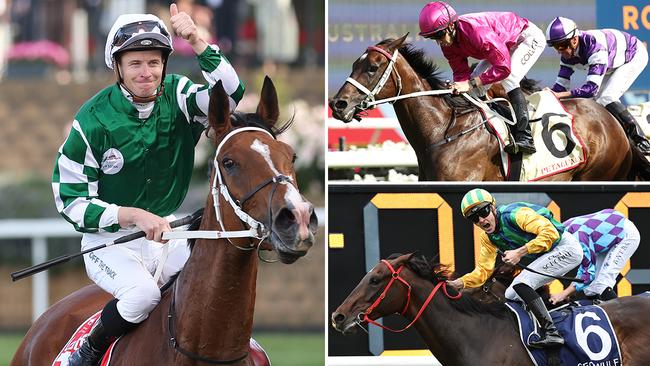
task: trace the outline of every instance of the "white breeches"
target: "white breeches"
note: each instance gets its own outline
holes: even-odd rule
[[[644,70],[648,62],[648,52],[644,44],[639,40],[637,43],[637,49],[635,55],[630,62],[619,67],[612,72],[605,75],[598,92],[595,98],[598,103],[605,106],[613,102],[619,101],[621,97],[631,86],[636,79]]]
[[[519,87],[520,82],[540,57],[545,48],[546,42],[544,32],[530,21],[527,28],[520,34],[521,42],[511,49],[511,71],[509,76],[500,82],[507,93]],[[491,64],[485,60],[481,60],[472,73],[472,77],[476,77],[491,67]],[[479,94],[483,96],[491,85],[486,85],[479,88]]]
[[[627,219],[624,226],[625,237],[618,243],[604,253],[600,253],[597,257],[595,280],[583,289],[585,295],[590,296],[599,295],[608,287],[614,288],[616,283],[616,279],[625,265],[639,246],[640,238],[639,232],[635,225]]]
[[[145,320],[160,300],[161,295],[158,284],[154,280],[153,276],[159,263],[163,250],[163,244],[141,238],[127,243],[110,246],[84,255],[84,261],[87,273],[90,279],[103,289],[118,299],[117,308],[121,316],[126,320],[133,323],[139,323]],[[163,266],[159,282],[164,283],[169,280],[172,275],[181,270],[189,257],[190,251],[185,239],[168,241],[168,257]],[[82,241],[82,250],[109,242],[134,231],[121,230],[116,233],[102,233],[84,234]]]
[[[556,276],[562,276],[580,264],[583,257],[583,252],[580,243],[574,236],[567,232],[564,232],[559,242],[555,248],[539,257],[527,266],[539,272]],[[512,287],[520,282],[526,284],[535,290],[544,285],[549,283],[555,279],[537,274],[524,270],[513,280],[511,285],[505,290],[505,297],[510,300],[521,300]]]

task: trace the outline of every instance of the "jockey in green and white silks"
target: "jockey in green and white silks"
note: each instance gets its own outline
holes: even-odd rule
[[[94,365],[103,354],[111,341],[147,318],[149,313],[159,302],[161,294],[153,275],[160,264],[160,283],[165,282],[183,267],[190,254],[186,240],[172,240],[165,244],[160,243],[163,232],[170,231],[171,214],[180,206],[188,191],[194,160],[194,149],[202,131],[206,128],[210,88],[220,80],[229,96],[232,111],[243,96],[244,88],[233,68],[216,45],[209,45],[199,37],[192,19],[171,5],[171,23],[175,32],[188,41],[197,55],[199,66],[208,84],[195,84],[183,75],[165,75],[168,56],[173,51],[171,38],[164,24],[158,17],[148,14],[126,14],[117,19],[108,35],[105,54],[107,67],[115,70],[117,83],[102,90],[83,105],[75,117],[69,135],[57,153],[52,183],[57,210],[78,231],[83,232],[82,249],[109,242],[121,236],[139,230],[145,231],[147,237],[86,254],[84,258],[87,274],[96,284],[116,298],[105,306],[100,320],[82,347],[70,357],[70,365]],[[168,252],[166,261],[160,263],[165,245]]]

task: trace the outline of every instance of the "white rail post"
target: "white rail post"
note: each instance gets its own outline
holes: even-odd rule
[[[48,272],[44,271],[34,275],[32,279],[32,323],[43,313],[47,310],[49,303]],[[32,238],[32,263],[37,264],[46,261],[47,257],[47,239],[43,236],[38,236]]]

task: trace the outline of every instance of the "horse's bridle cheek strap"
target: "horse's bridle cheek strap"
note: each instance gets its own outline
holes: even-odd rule
[[[404,307],[401,313],[403,316],[407,310],[410,303],[411,293],[411,287],[409,283],[401,277],[399,275],[402,270],[403,270],[404,266],[400,266],[396,271],[389,262],[385,260],[381,261],[388,267],[391,272],[391,278],[381,294],[365,312],[364,320],[368,319],[368,315],[381,303],[386,296],[393,283],[397,280],[401,282],[406,286],[407,290],[407,299]]]
[[[396,272],[387,260],[380,261],[388,267],[392,274],[392,278],[391,279],[382,293],[368,309],[363,314],[363,318],[362,320],[375,325],[392,332],[402,332],[411,327],[420,317],[438,290],[442,287],[445,294],[448,298],[455,300],[461,298],[461,292],[454,296],[450,295],[447,291],[445,281],[441,281],[434,287],[414,318],[408,325],[401,329],[394,329],[385,326],[369,318],[369,314],[379,305],[384,298],[390,286],[394,283],[396,279],[400,281],[406,285],[408,289],[408,292],[406,304],[401,314],[404,315],[410,302],[411,287],[409,283],[399,276],[404,266],[400,266]]]

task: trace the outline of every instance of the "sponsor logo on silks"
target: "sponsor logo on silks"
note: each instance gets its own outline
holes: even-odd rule
[[[100,169],[106,174],[117,174],[122,168],[124,164],[124,158],[122,154],[118,149],[114,148],[109,148],[103,155]]]

